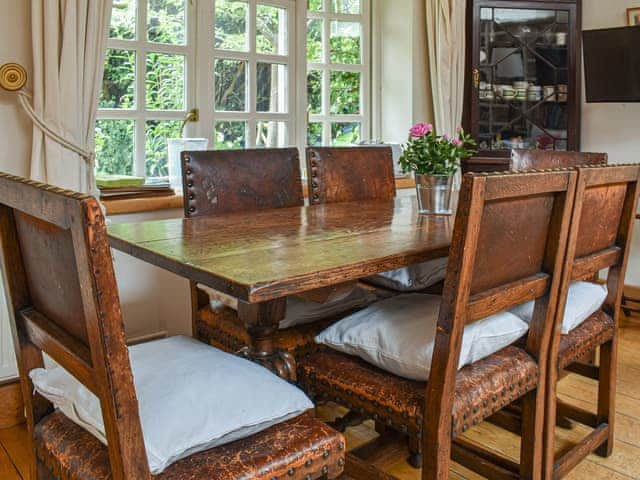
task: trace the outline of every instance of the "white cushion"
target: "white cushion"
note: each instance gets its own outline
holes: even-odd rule
[[[187,337],[172,337],[130,347],[129,351],[144,440],[151,473],[158,474],[175,461],[201,451],[246,437],[301,414],[314,406],[303,392],[255,363],[224,352]],[[37,369],[31,371],[30,375],[38,392],[47,398],[69,418],[106,443],[104,424],[98,398],[60,366],[49,370]]]
[[[395,374],[410,379],[424,381],[428,380],[433,352],[439,310],[441,300],[440,296],[413,293],[399,295],[373,304],[366,308],[347,317],[326,329],[316,337],[316,341],[339,351],[359,357],[370,363]],[[511,344],[523,336],[528,331],[528,325],[516,316],[508,312],[502,312],[465,326],[462,347],[458,368],[480,360]]]
[[[567,334],[582,323],[594,313],[600,309],[607,296],[607,289],[606,285],[583,281],[579,281],[571,284],[569,288],[566,303],[564,316],[561,329],[563,334]],[[526,322],[530,324],[533,314],[534,302],[530,301],[512,308],[510,311],[515,314]]]
[[[445,278],[447,266],[447,257],[437,259],[385,272],[365,278],[367,282],[381,287],[403,292],[419,291],[429,287],[441,281]]]
[[[378,299],[371,291],[356,285],[353,289],[326,302],[322,303],[296,297],[288,297],[287,301],[285,317],[279,323],[279,329],[285,329],[298,325],[310,323],[342,313],[352,309],[362,307],[371,303]]]
[[[294,296],[287,298],[286,312],[285,317],[279,323],[279,329],[284,329],[293,327],[297,325],[307,324],[367,305],[379,299],[375,294],[365,288],[356,285],[351,289],[336,297],[326,302],[317,302]],[[210,307],[215,310],[223,303],[236,309],[238,304],[232,305],[228,302],[220,302],[221,294],[210,288],[203,285],[197,286],[210,296]]]

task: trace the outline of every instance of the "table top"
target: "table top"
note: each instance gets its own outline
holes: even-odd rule
[[[108,231],[112,247],[150,263],[248,302],[254,303],[271,300],[347,281],[447,255],[454,223],[454,217],[418,215],[415,197],[399,197],[391,201],[371,201],[263,210],[190,219],[179,218],[110,225]]]

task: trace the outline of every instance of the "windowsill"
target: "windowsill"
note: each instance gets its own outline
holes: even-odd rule
[[[183,209],[183,196],[174,194],[161,197],[141,198],[135,198],[116,200],[107,200],[103,202],[108,215],[117,215],[173,209]],[[413,177],[397,177],[395,181],[397,189],[407,189],[415,186]],[[306,185],[304,185],[305,195],[306,197]]]

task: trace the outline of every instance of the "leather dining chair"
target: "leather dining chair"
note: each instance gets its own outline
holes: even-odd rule
[[[513,149],[510,157],[499,157],[475,156],[461,161],[462,173],[477,172],[508,171],[524,171],[534,169],[567,168],[582,165],[596,165],[607,164],[609,156],[605,153],[576,152],[570,151],[529,149]]]
[[[608,155],[604,153],[578,152],[554,150],[522,149],[513,149],[511,155],[511,165],[510,169],[521,171],[533,169],[549,169],[574,167],[584,165],[603,165],[608,163]]]
[[[310,204],[318,204],[372,200],[386,200],[393,199],[396,194],[391,147],[365,146],[355,147],[307,147],[306,156]]]
[[[577,173],[565,170],[548,172],[464,175],[455,223],[446,278],[437,319],[425,319],[425,328],[429,321],[438,321],[428,382],[412,380],[375,366],[361,358],[334,350],[315,353],[298,362],[298,382],[316,402],[333,401],[415,438],[422,447],[422,479],[448,479],[451,459],[489,478],[541,478],[546,377],[549,348],[555,329],[555,309],[560,283]],[[525,343],[510,345],[458,369],[465,327],[531,300],[535,301],[534,314]],[[460,434],[521,399],[523,420],[520,424],[523,441],[519,465],[460,438]],[[386,345],[400,327],[391,319],[384,337]],[[382,473],[379,478],[391,478]]]
[[[640,165],[578,167],[578,179],[574,207],[557,313],[561,323],[574,301],[569,294],[574,282],[584,279],[591,279],[604,269],[608,269],[604,304],[580,324],[565,334],[555,337],[550,353],[547,395],[548,413],[545,436],[546,441],[545,454],[546,479],[560,479],[592,452],[605,457],[612,453],[614,435],[618,330],[619,315],[639,190]],[[562,401],[557,395],[557,382],[563,372],[571,372],[597,381],[597,407],[594,413]],[[570,419],[593,429],[589,434],[557,455],[555,451],[555,425],[557,416]],[[589,361],[599,349],[599,364],[595,365]]]
[[[294,148],[275,148],[271,149],[257,149],[183,152],[182,159],[184,198],[184,213],[187,218],[233,213],[249,214],[259,209],[272,208],[301,207],[304,203],[298,150]],[[225,351],[236,352],[250,345],[249,332],[238,316],[236,300],[191,281],[193,334],[195,338]],[[316,334],[341,316],[329,315],[313,322],[282,328],[273,333],[274,348],[290,353],[296,358],[321,348],[313,341]],[[306,295],[316,300],[329,298],[331,291],[325,288],[325,292],[312,292]]]
[[[149,480],[153,478],[179,480],[201,478],[225,480],[250,478],[264,480],[290,478],[299,480],[336,478],[344,467],[344,445],[342,436],[306,412],[262,430],[197,453],[186,452],[188,456],[169,465],[160,473],[151,475],[150,451],[147,445],[151,435],[143,413],[161,398],[154,397],[138,398],[149,387],[138,383],[140,375],[166,391],[176,387],[171,378],[155,373],[150,377],[133,367],[141,361],[125,343],[125,333],[104,217],[99,204],[93,197],[0,173],[0,235],[3,271],[27,420],[29,449],[32,453],[29,478],[45,480]],[[62,385],[49,397],[39,389],[38,375],[45,372],[54,375],[66,374],[83,393],[83,398],[95,397],[101,421],[103,440],[94,431],[81,427],[88,416],[81,415],[72,422],[73,412],[86,412],[57,399],[72,392]],[[235,366],[273,380],[281,388],[303,395],[298,389],[253,363],[189,339],[185,339],[208,356],[229,359]],[[204,383],[191,386],[220,400],[230,395],[229,386]],[[151,359],[160,371],[181,360],[166,354]],[[167,418],[173,412],[165,411],[151,417],[151,423],[167,430]],[[191,363],[180,376],[180,380],[193,383],[193,371],[198,365]],[[43,369],[43,352],[57,362],[59,366]],[[170,338],[142,344],[161,350]],[[196,435],[197,428],[186,433]],[[262,390],[263,399],[270,394]],[[171,411],[183,406],[173,405]]]

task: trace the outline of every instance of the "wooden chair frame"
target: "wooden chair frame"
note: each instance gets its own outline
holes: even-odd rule
[[[145,450],[129,359],[112,261],[102,210],[95,198],[6,174],[0,174],[0,239],[2,246],[2,263],[10,322],[17,358],[26,410],[30,446],[35,458],[34,430],[37,423],[52,410],[52,405],[35,392],[28,375],[29,371],[43,366],[43,351],[66,369],[99,398],[103,414],[112,473],[115,480],[151,478]],[[51,231],[64,231],[68,236],[67,248],[72,249],[76,264],[69,266],[81,287],[82,318],[70,319],[81,329],[86,327],[86,336],[73,334],[58,323],[35,308],[24,263],[18,231],[21,225],[30,225],[45,236]],[[30,478],[37,479],[37,463],[32,461]]]
[[[452,242],[450,259],[439,317],[430,378],[427,387],[425,410],[428,414],[423,425],[423,480],[447,479],[452,452],[455,459],[469,466],[476,465],[476,471],[491,478],[541,478],[542,444],[544,420],[545,373],[549,349],[555,327],[555,307],[558,296],[576,180],[575,171],[550,171],[525,174],[492,174],[479,176],[468,174],[464,176]],[[463,444],[452,449],[452,433],[451,416],[458,364],[465,325],[530,300],[535,300],[534,314],[524,348],[539,365],[538,387],[522,398],[522,441],[519,474],[508,469],[514,467],[486,452],[481,454]],[[475,277],[477,273],[476,262],[485,210],[489,203],[550,194],[554,196],[552,212],[547,234],[541,271],[505,284],[478,289]]]
[[[560,479],[590,453],[594,452],[601,456],[608,456],[613,452],[616,384],[617,334],[620,308],[635,216],[638,201],[640,165],[612,165],[608,166],[579,167],[575,200],[557,312],[556,328],[560,328],[564,312],[568,290],[572,281],[592,277],[605,268],[609,269],[606,281],[608,292],[602,310],[613,319],[615,328],[613,338],[600,346],[600,366],[582,362],[578,358],[567,370],[598,381],[598,398],[596,414],[559,401],[557,397],[557,384],[560,374],[558,362],[561,335],[555,335],[550,352],[547,393],[547,413],[545,425],[545,479]],[[592,432],[559,458],[555,457],[554,444],[556,417],[558,413],[593,428]],[[604,203],[622,187],[624,196],[621,200],[622,210],[618,219],[603,214],[602,210],[590,211],[585,209],[585,202],[589,195],[602,197],[600,201]],[[611,222],[610,237],[593,240],[594,234],[592,227],[600,227],[607,221]]]

